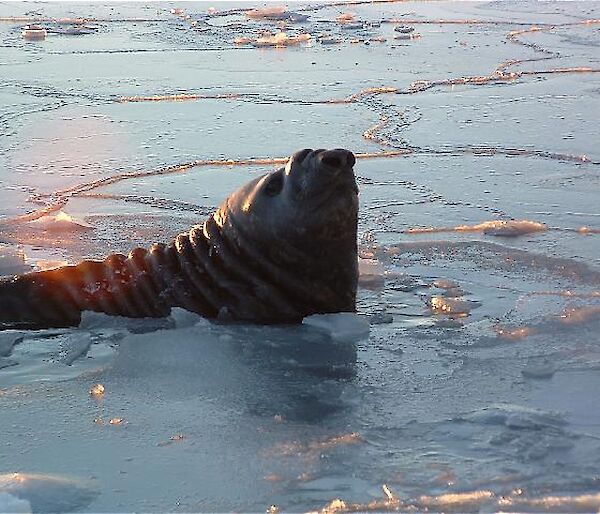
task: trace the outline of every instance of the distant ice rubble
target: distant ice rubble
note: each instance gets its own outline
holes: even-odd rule
[[[526,220],[491,220],[472,225],[464,225],[440,227],[425,227],[408,229],[405,233],[414,234],[420,234],[450,232],[457,232],[461,233],[470,232],[480,232],[484,234],[499,237],[517,237],[533,233],[543,232],[549,229],[545,224],[534,221]]]

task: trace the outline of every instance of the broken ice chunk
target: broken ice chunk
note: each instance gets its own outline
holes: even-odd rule
[[[23,341],[23,334],[19,332],[7,331],[5,332],[0,332],[0,357],[5,357],[9,355],[12,351],[13,346],[19,342]]]
[[[359,277],[359,284],[364,287],[384,287],[385,271],[383,265],[376,259],[365,259],[359,257],[358,261]]]
[[[436,287],[442,289],[449,289],[458,288],[459,284],[458,283],[448,279],[438,279],[433,282],[434,287]]]
[[[308,326],[313,327],[321,331],[328,333],[333,340],[347,342],[356,342],[368,338],[369,334],[369,320],[354,313],[350,313],[342,312],[343,313],[317,314],[306,317],[302,320],[302,324]]]
[[[349,12],[347,13],[343,13],[337,16],[335,20],[337,23],[342,24],[350,23],[350,22],[354,21],[355,17],[356,17],[355,13],[351,13]]]
[[[29,223],[30,227],[46,231],[59,232],[84,231],[93,230],[93,226],[84,221],[71,216],[61,210],[55,215],[46,215]]]
[[[517,237],[519,236],[547,230],[545,224],[527,220],[515,221],[508,221],[488,222],[483,228],[483,234],[501,237]]]
[[[549,379],[553,377],[556,371],[556,367],[552,364],[548,362],[543,362],[541,363],[529,363],[526,367],[521,370],[522,375],[526,378],[535,379]]]
[[[271,7],[258,8],[245,11],[246,16],[252,19],[265,19],[276,20],[287,19],[287,9],[283,6],[269,6]]]
[[[9,248],[0,248],[0,275],[10,275],[24,273],[31,270],[31,268],[25,264],[25,254],[20,250]]]
[[[451,298],[443,296],[433,296],[428,301],[428,305],[434,314],[443,314],[464,316],[469,314],[471,310],[482,305],[478,301],[465,300],[457,298]]]
[[[99,397],[103,396],[105,392],[105,388],[102,384],[98,383],[99,384],[95,384],[90,388],[89,393],[90,395],[95,397]]]

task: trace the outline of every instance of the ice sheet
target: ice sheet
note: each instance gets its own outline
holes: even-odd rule
[[[347,147],[359,155],[355,169],[360,189],[358,312],[293,327],[224,326],[177,309],[164,320],[128,320],[87,313],[77,330],[0,333],[0,511],[290,511],[338,512],[376,510],[590,512],[600,509],[600,375],[600,228],[597,129],[600,105],[599,6],[595,2],[439,2],[292,4],[289,9],[309,16],[306,21],[253,19],[242,12],[260,4],[187,2],[180,4],[0,3],[0,275],[10,275],[164,241],[203,219],[239,184],[282,165],[284,157],[301,148]],[[26,42],[19,34],[25,22],[67,18],[85,17],[96,30],[83,36],[48,35],[44,41]],[[310,40],[287,48],[261,48],[235,43],[236,38],[256,39],[268,33],[311,34]],[[420,38],[394,39],[398,24],[413,27]]]

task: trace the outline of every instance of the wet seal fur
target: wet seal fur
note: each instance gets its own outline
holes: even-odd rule
[[[357,240],[358,190],[353,170],[355,156],[345,149],[321,150],[304,149],[293,155],[285,167],[251,181],[229,196],[205,222],[178,236],[169,244],[153,244],[150,249],[136,248],[128,255],[112,254],[102,261],[87,260],[76,265],[0,279],[0,328],[36,329],[79,325],[82,311],[87,310],[128,317],[165,317],[173,307],[180,307],[212,319],[268,324],[297,323],[312,313],[355,312],[357,280]]]

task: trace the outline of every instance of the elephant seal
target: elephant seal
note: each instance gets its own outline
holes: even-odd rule
[[[86,260],[76,265],[0,279],[0,327],[33,329],[75,326],[81,321],[81,312],[87,310],[128,317],[165,317],[174,306],[222,321],[279,324],[297,323],[312,313],[355,312],[357,280],[357,238],[358,190],[353,170],[355,156],[345,149],[321,150],[304,149],[294,154],[284,167],[251,181],[229,196],[205,222],[178,236],[169,244],[154,244],[148,249],[136,248],[127,255],[112,254],[102,261]]]

